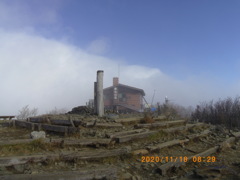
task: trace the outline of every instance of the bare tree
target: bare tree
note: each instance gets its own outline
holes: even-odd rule
[[[63,114],[67,113],[67,109],[63,108],[58,109],[56,106],[55,108],[47,112],[47,114],[55,114],[53,115],[59,114]]]
[[[193,111],[193,107],[190,106],[186,108],[186,107],[176,104],[172,103],[164,103],[161,107],[160,105],[161,113],[163,114],[167,116],[167,117],[171,117],[188,119],[190,118]]]
[[[196,120],[197,119],[203,122],[209,122],[213,124],[223,124],[230,128],[235,127],[240,127],[240,97],[236,97],[235,100],[229,97],[223,100],[220,99],[214,103],[211,101],[207,103],[206,102],[202,103],[196,107],[195,111],[192,114],[192,120]]]
[[[17,115],[17,119],[27,119],[29,117],[36,116],[38,113],[38,109],[36,108],[31,109],[30,110],[29,105],[24,106],[20,111],[19,109],[19,114]]]

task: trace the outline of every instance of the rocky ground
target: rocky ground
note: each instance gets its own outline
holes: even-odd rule
[[[240,144],[238,130],[228,130],[221,126],[216,126],[200,123],[193,124],[189,122],[172,120],[167,120],[162,117],[155,118],[154,122],[148,123],[142,128],[142,115],[135,117],[115,117],[99,119],[93,116],[89,117],[77,116],[71,119],[82,121],[78,127],[80,132],[66,136],[59,134],[48,132],[45,139],[33,140],[29,138],[32,131],[24,128],[0,127],[0,179],[41,179],[45,177],[52,179],[113,179],[132,180],[155,179],[240,179]],[[201,159],[189,159],[203,152],[207,152],[201,155]],[[215,150],[210,153],[206,151],[212,148]],[[182,162],[186,159],[186,163]]]

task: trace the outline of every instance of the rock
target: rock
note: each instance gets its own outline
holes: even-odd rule
[[[65,163],[61,161],[62,162],[60,162],[57,164],[61,167],[64,167],[65,165]]]
[[[139,176],[135,176],[137,180],[141,180],[143,179]]]
[[[31,132],[30,136],[33,140],[34,139],[46,138],[46,133],[43,131],[34,131],[32,132]]]
[[[145,155],[149,153],[149,151],[145,149],[138,149],[140,150],[136,150],[131,153],[134,155]]]
[[[32,174],[38,174],[38,172],[39,171],[35,170],[30,173]]]
[[[79,107],[75,107],[71,110],[73,111],[68,112],[68,114],[77,114],[84,115],[88,114],[88,115],[93,113],[93,108],[92,108],[85,106],[77,106]]]
[[[132,146],[139,146],[139,144],[137,143],[132,143]]]
[[[30,170],[26,170],[25,169],[24,174],[31,174],[33,172]]]
[[[122,180],[132,180],[132,175],[131,174],[127,172],[128,173],[124,173],[122,176]]]
[[[139,177],[140,176],[132,176],[131,180],[140,180]]]
[[[115,114],[107,114],[106,117],[111,120],[116,121],[114,120],[119,119],[119,115]]]
[[[25,168],[24,165],[18,164],[20,165],[14,165],[13,167],[15,172],[16,170],[16,173],[24,173]]]

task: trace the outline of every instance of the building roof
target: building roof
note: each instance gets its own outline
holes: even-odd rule
[[[145,95],[145,93],[143,89],[141,89],[134,87],[122,84],[119,83],[119,84],[115,86],[111,86],[104,89],[105,90],[106,90],[116,87],[122,87],[134,90],[140,92],[144,97]]]

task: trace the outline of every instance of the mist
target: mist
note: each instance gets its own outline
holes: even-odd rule
[[[209,79],[207,80],[200,77],[193,77],[182,81],[174,79],[161,71],[160,69],[130,64],[126,61],[108,58],[101,55],[97,55],[66,42],[58,41],[54,39],[48,39],[44,37],[33,33],[15,32],[7,32],[1,29],[0,34],[0,63],[1,83],[0,100],[1,114],[16,114],[23,106],[28,105],[32,108],[38,108],[39,113],[45,113],[54,108],[65,108],[69,110],[75,106],[84,105],[88,100],[93,98],[93,84],[96,79],[96,74],[97,70],[104,70],[104,88],[112,85],[112,78],[119,75],[119,79],[120,83],[143,89],[146,94],[146,98],[150,103],[155,89],[154,103],[158,102],[162,103],[167,95],[172,102],[186,106],[194,105],[202,101],[220,97],[229,94],[225,91],[220,93],[216,84]]]

